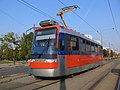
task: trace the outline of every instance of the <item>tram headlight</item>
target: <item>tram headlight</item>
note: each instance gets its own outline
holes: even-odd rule
[[[56,62],[58,60],[54,59],[46,59],[45,62]]]
[[[33,59],[32,58],[32,62],[35,62],[37,60]]]
[[[57,59],[34,59],[33,62],[35,61],[38,62],[57,62]]]

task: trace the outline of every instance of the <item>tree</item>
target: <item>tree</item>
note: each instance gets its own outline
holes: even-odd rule
[[[9,32],[11,33],[7,33],[5,36],[4,34],[2,38],[0,38],[0,44],[1,42],[0,48],[1,46],[0,51],[2,54],[0,54],[0,58],[7,58],[5,59],[9,58],[13,58],[13,51],[14,53],[13,48],[16,47],[15,42],[19,40],[20,38],[18,35],[13,32]]]
[[[10,58],[14,58],[14,56],[19,59],[28,59],[30,56],[32,46],[33,36],[33,32],[31,32],[28,34],[26,35],[24,32],[23,35],[21,37],[16,34],[17,33],[12,32],[10,33],[9,33],[5,35],[2,35],[4,36],[0,38],[0,58],[7,58],[5,59]]]
[[[103,51],[103,55],[104,57],[108,57],[109,55],[109,51],[105,49]]]
[[[111,50],[110,51],[110,57],[113,57],[114,52]]]
[[[18,58],[21,59],[28,59],[30,56],[32,46],[33,36],[33,32],[30,32],[30,33],[26,35],[24,32],[23,35],[20,41],[20,49],[18,54]]]

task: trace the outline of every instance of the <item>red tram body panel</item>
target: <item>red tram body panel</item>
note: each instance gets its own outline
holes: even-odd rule
[[[88,55],[68,55],[67,58],[67,68],[77,67],[78,66],[82,66],[94,63],[101,62],[102,60],[102,56],[98,56]]]
[[[41,62],[31,62],[30,66],[32,69],[36,68],[34,69],[38,68],[39,70],[39,68],[44,69],[50,69],[55,68],[53,69],[58,68],[58,63],[56,62],[50,62],[52,63],[46,62],[47,63]]]

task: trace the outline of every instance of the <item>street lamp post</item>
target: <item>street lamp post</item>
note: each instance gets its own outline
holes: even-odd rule
[[[27,36],[27,32],[35,28],[35,24],[34,27],[32,27],[26,30],[26,34]]]

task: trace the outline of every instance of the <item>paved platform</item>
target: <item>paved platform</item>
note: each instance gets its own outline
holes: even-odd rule
[[[13,67],[25,65],[29,65],[28,64],[27,62],[21,63],[23,62],[16,62],[15,65],[12,63],[4,64],[0,64],[0,68],[9,67]]]

